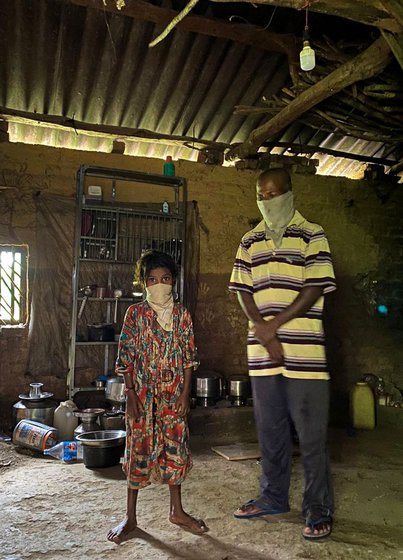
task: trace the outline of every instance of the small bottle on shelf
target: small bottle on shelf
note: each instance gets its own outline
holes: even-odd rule
[[[162,206],[162,212],[166,214],[170,213],[169,212],[169,204],[165,199]]]
[[[172,156],[168,155],[166,158],[163,168],[163,172],[164,176],[175,176],[175,166],[172,160]]]

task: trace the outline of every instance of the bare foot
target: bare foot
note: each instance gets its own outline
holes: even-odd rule
[[[170,514],[169,518],[170,522],[179,526],[185,530],[197,535],[202,535],[209,530],[205,524],[203,520],[194,518],[185,512],[174,514]]]
[[[136,519],[130,519],[126,516],[124,520],[119,524],[108,532],[107,537],[108,540],[117,544],[120,544],[125,541],[128,540],[134,536],[133,533],[137,527],[137,523]]]

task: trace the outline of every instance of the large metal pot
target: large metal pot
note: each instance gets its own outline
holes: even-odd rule
[[[12,417],[13,423],[13,428],[22,420],[32,420],[46,425],[53,426],[54,416],[54,412],[58,405],[57,401],[52,399],[54,393],[42,392],[42,384],[38,383],[30,384],[30,389],[29,393],[19,395],[20,400],[13,405]]]
[[[249,377],[245,375],[240,374],[230,376],[227,382],[227,386],[228,396],[233,405],[239,406],[245,405],[248,399],[251,395],[251,386]]]
[[[197,398],[197,404],[204,406],[209,406],[215,404],[219,399],[223,397],[224,391],[224,384],[223,379],[219,374],[212,372],[194,372],[192,378],[192,397]]]
[[[124,393],[125,385],[123,376],[110,377],[106,382],[105,389],[105,398],[109,401],[114,404],[121,404],[125,402],[125,395]]]
[[[106,431],[96,431],[83,434],[76,438],[83,444],[83,457],[84,465],[88,468],[101,468],[110,467],[119,464],[121,455],[123,454],[125,442],[125,431],[117,430],[110,430]]]

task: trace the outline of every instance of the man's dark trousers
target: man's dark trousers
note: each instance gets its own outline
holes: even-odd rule
[[[329,403],[329,380],[297,379],[287,378],[281,375],[272,376],[251,376],[255,417],[262,459],[261,499],[277,511],[287,511],[289,507],[288,498],[291,471],[292,453],[292,444],[290,418],[293,422],[298,435],[305,478],[305,487],[302,505],[302,512],[305,518],[309,515],[331,515],[334,509],[333,494],[326,443]]]

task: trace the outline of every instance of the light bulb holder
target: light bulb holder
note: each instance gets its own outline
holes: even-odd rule
[[[311,40],[310,39],[309,28],[306,26],[304,29],[302,38],[303,42]]]

